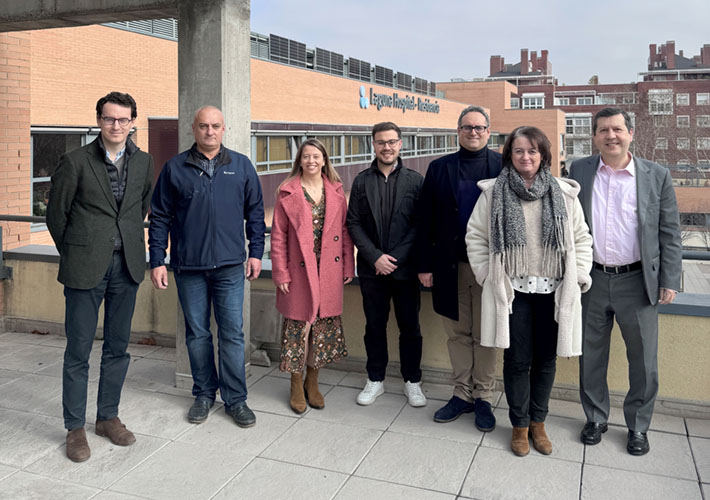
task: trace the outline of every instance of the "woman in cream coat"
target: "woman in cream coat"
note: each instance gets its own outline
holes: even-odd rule
[[[552,177],[550,170],[551,156],[549,139],[536,127],[519,127],[511,133],[503,149],[503,170],[498,178],[478,182],[482,192],[468,223],[466,239],[469,262],[478,282],[483,288],[481,311],[481,345],[504,348],[504,384],[513,431],[511,447],[516,456],[525,456],[529,451],[529,435],[536,450],[544,454],[551,454],[552,446],[545,432],[544,424],[556,368],[556,355],[568,357],[581,355],[581,294],[591,286],[592,240],[578,199],[579,185],[574,181]]]

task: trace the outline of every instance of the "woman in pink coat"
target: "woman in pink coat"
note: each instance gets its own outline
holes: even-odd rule
[[[309,139],[299,147],[290,176],[279,186],[273,217],[271,237],[272,278],[277,288],[276,306],[283,316],[280,370],[291,373],[290,405],[297,414],[306,410],[306,397],[311,407],[319,409],[324,408],[324,399],[318,388],[318,371],[320,367],[346,356],[347,352],[344,340],[341,317],[343,306],[343,285],[351,282],[354,276],[353,246],[345,225],[347,208],[341,180],[333,168],[323,144],[315,139]],[[303,378],[304,364],[308,366],[304,384]]]

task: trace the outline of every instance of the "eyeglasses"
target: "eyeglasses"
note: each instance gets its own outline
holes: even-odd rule
[[[100,116],[103,123],[109,126],[113,126],[114,122],[118,122],[120,126],[124,127],[125,126],[132,121],[132,119],[123,117],[124,118],[117,118],[104,116]]]
[[[374,145],[379,148],[383,148],[386,145],[392,147],[396,146],[398,142],[402,139],[390,139],[392,140],[384,141],[383,140],[373,141]]]
[[[486,129],[487,131],[488,126],[476,125],[478,126],[464,125],[459,127],[459,131],[460,130],[466,133],[470,133],[474,131],[479,134],[483,133]]]

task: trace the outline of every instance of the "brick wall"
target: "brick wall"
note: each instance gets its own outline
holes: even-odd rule
[[[30,73],[30,36],[25,33],[0,33],[0,213],[22,215],[31,215],[30,198]],[[9,223],[0,221],[3,233],[3,247],[6,249],[28,244],[30,238],[29,223]]]

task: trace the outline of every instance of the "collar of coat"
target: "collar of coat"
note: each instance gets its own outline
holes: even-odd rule
[[[577,196],[580,190],[580,186],[575,180],[564,178],[555,177],[564,195],[571,197]],[[493,178],[479,181],[477,185],[482,192],[485,192],[493,188],[493,187],[497,179]]]
[[[312,228],[312,220],[310,206],[303,193],[301,182],[301,176],[299,175],[284,183],[279,189],[278,196],[286,214],[293,225],[298,230],[303,227]],[[344,200],[344,191],[341,183],[333,183],[323,176],[324,189],[325,195],[325,219],[323,231],[327,232],[336,221],[339,212],[338,207]]]

